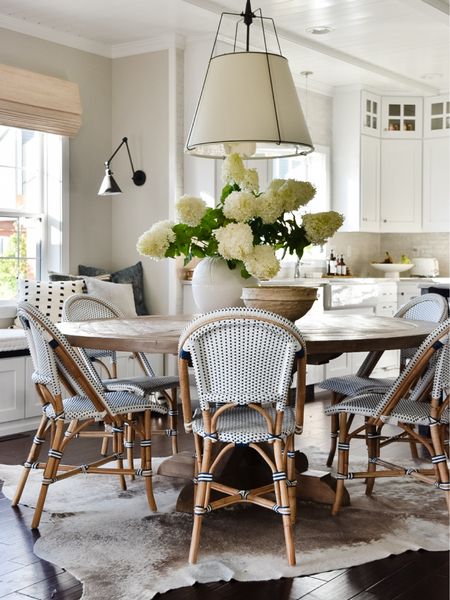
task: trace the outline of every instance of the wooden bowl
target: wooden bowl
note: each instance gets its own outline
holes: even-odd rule
[[[264,309],[281,315],[293,321],[299,319],[309,311],[317,297],[317,288],[313,287],[297,286],[275,286],[251,286],[242,288],[242,299],[246,307]]]

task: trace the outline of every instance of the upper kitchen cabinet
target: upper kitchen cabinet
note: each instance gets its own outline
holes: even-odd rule
[[[381,129],[381,97],[369,92],[363,91],[361,93],[361,133],[379,138]]]
[[[422,230],[428,232],[448,232],[450,228],[450,184],[449,175],[450,153],[450,96],[432,96],[424,99],[424,129],[423,152],[423,213]]]
[[[448,232],[450,228],[450,180],[449,175],[450,153],[450,139],[448,138],[425,139],[423,143],[423,231],[432,232]]]
[[[423,102],[422,98],[412,97],[393,97],[389,96],[382,98],[382,118],[381,135],[383,138],[396,139],[422,139],[422,130],[423,132],[422,117]]]
[[[433,97],[428,97],[424,99],[424,138],[450,137],[450,96],[435,96]]]
[[[416,232],[421,231],[422,185],[422,140],[390,140],[382,139],[381,144],[381,173],[380,196],[380,216],[381,220],[380,227],[380,232]]]
[[[346,218],[340,231],[379,231],[379,201],[380,159],[379,116],[381,105],[379,96],[351,88],[343,88],[336,91],[333,101],[332,199],[333,209],[342,213]]]

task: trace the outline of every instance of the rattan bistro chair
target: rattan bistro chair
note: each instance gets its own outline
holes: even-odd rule
[[[152,487],[151,452],[151,412],[164,413],[168,410],[147,396],[127,391],[106,392],[94,370],[90,371],[55,325],[37,309],[26,301],[18,304],[18,315],[26,334],[34,368],[32,377],[42,404],[43,413],[11,505],[16,506],[19,502],[31,468],[43,470],[42,485],[31,525],[33,529],[38,527],[49,486],[62,479],[83,473],[117,474],[124,485],[124,475],[139,475],[145,477],[147,498],[151,510],[157,511]],[[80,466],[61,464],[67,445],[88,427],[100,419],[111,426],[113,441],[113,454]],[[141,468],[136,470],[124,468],[122,459],[124,426],[126,422],[140,436],[141,452]],[[50,439],[50,448],[47,461],[39,462],[40,449],[48,434]],[[116,467],[102,466],[111,461],[116,461]],[[69,397],[62,397],[63,388],[70,393]],[[129,420],[129,414],[138,416]]]
[[[396,378],[375,378],[370,376],[382,355],[384,351],[373,351],[368,354],[356,374],[338,377],[329,378],[316,385],[321,388],[332,392],[332,404],[336,404],[346,397],[377,387],[385,392],[391,387]],[[445,298],[437,294],[426,294],[413,299],[400,308],[394,316],[399,318],[428,321],[438,323],[442,322],[448,317],[448,304]],[[329,454],[326,465],[331,466],[335,456],[338,433],[338,419],[336,414],[332,414],[330,426],[331,441]],[[400,371],[404,369],[407,362],[414,354],[417,348],[400,350]],[[415,445],[411,445],[413,456],[417,457],[415,450]]]
[[[199,550],[201,526],[204,515],[211,510],[243,502],[252,503],[276,511],[282,518],[288,561],[290,565],[295,564],[295,550],[292,530],[296,514],[296,506],[294,433],[301,433],[305,391],[306,354],[304,341],[298,329],[287,319],[263,310],[240,308],[229,308],[208,313],[194,320],[183,332],[180,339],[179,365],[182,403],[186,430],[194,433],[196,453],[194,520],[189,559],[192,564],[197,562]],[[269,484],[253,489],[238,489],[223,484],[215,479],[219,464],[235,446],[246,446],[258,452],[267,464],[272,477]],[[192,364],[198,391],[200,410],[192,416],[189,391],[188,367]],[[296,365],[298,375],[295,408],[287,404],[293,369]],[[224,495],[219,500],[209,501],[212,489]]]
[[[450,509],[450,493],[449,472],[445,450],[448,440],[444,441],[449,422],[450,366],[450,347],[449,342],[450,322],[448,318],[444,323],[438,325],[422,344],[386,394],[376,389],[355,395],[325,409],[326,414],[337,414],[339,419],[338,468],[336,497],[332,513],[336,514],[339,510],[343,496],[345,479],[366,478],[366,494],[371,495],[375,477],[398,476],[410,476],[444,491],[449,509]],[[422,469],[406,468],[383,460],[380,456],[380,450],[388,444],[401,441],[405,435],[412,438],[426,448],[431,456],[432,469]],[[360,436],[367,437],[368,461],[367,472],[349,472],[349,461],[350,441]],[[400,430],[400,434],[388,437],[381,434],[384,424],[396,425]],[[430,437],[415,431],[415,425],[429,426]],[[363,415],[367,421],[362,425],[352,426],[355,415]]]
[[[143,376],[102,379],[102,382],[106,389],[114,391],[121,390],[128,390],[145,395],[154,395],[153,401],[161,403],[162,407],[167,407],[168,427],[161,430],[154,430],[152,434],[163,434],[171,437],[172,453],[178,453],[177,434],[177,392],[179,385],[179,376],[156,376],[146,356],[142,351],[132,353],[143,371]],[[123,314],[116,306],[98,297],[85,294],[74,294],[65,301],[63,308],[63,321],[83,321],[105,319],[123,318]],[[132,435],[132,429],[128,429],[125,443],[129,465],[132,464],[134,443]],[[88,366],[97,360],[97,350],[79,348],[80,353]],[[105,443],[101,452],[107,452]],[[117,370],[115,366],[114,371],[117,375]],[[112,360],[116,360],[115,354]]]

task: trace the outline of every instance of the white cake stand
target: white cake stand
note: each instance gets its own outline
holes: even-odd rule
[[[393,278],[397,279],[400,277],[400,273],[404,272],[412,268],[415,265],[411,263],[408,264],[404,263],[371,263],[371,266],[375,269],[383,272],[385,278]]]

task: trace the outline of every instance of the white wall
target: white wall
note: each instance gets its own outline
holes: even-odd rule
[[[103,174],[103,163],[111,149],[111,60],[103,57],[4,29],[0,29],[0,62],[5,64],[72,81],[79,84],[83,111],[81,128],[77,136],[69,142],[70,162],[70,270],[75,273],[79,263],[109,267],[111,260],[111,202],[106,198],[97,197],[97,193]]]
[[[118,269],[142,261],[145,275],[145,295],[148,308],[153,314],[167,314],[175,309],[174,288],[175,266],[169,258],[158,261],[138,255],[136,248],[137,237],[158,220],[173,219],[175,199],[181,193],[182,175],[180,164],[182,148],[179,130],[183,125],[183,120],[177,116],[182,111],[177,98],[177,81],[182,79],[181,67],[182,53],[174,47],[162,51],[115,59],[113,63],[112,116],[113,146],[118,144],[123,137],[127,135],[135,168],[146,171],[147,181],[142,187],[136,187],[131,180],[131,170],[126,152],[120,152],[114,160],[113,171],[124,194],[112,198],[112,267]]]

